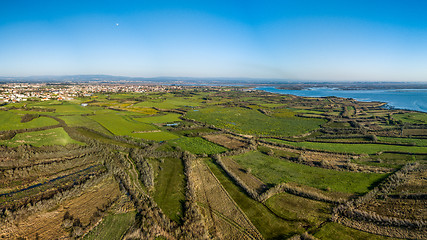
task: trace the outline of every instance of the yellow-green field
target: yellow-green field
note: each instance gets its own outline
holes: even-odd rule
[[[20,133],[18,134],[10,140],[0,140],[0,144],[13,147],[26,144],[27,145],[31,145],[36,147],[45,146],[57,145],[78,144],[82,144],[82,143],[72,139],[64,130],[63,128],[53,128],[55,129],[50,129],[42,131],[29,132],[25,133]]]

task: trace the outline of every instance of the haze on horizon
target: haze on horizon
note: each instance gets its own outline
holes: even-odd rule
[[[202,1],[99,1],[66,0],[14,1],[5,0],[0,5],[0,76],[99,74],[145,77],[168,76],[197,77],[270,78],[306,80],[357,81],[427,81],[427,2],[414,0],[398,1],[363,0],[357,1],[275,1],[238,1],[234,0]]]

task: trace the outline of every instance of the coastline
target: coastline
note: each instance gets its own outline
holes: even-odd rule
[[[375,102],[384,103],[383,107],[389,109],[413,111],[425,113],[427,112],[427,104],[426,106],[416,103],[421,102],[425,104],[422,100],[425,96],[420,96],[418,100],[413,98],[418,94],[426,95],[425,97],[427,100],[427,89],[420,90],[418,89],[411,90],[407,89],[392,89],[383,90],[385,89],[369,90],[347,90],[332,88],[315,88],[296,90],[281,89],[274,86],[264,87],[256,87],[252,89],[273,93],[282,94],[286,94],[305,97],[330,97],[332,96],[342,98],[349,98],[363,102]]]

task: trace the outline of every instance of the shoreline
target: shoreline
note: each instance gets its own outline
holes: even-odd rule
[[[382,107],[386,107],[387,109],[394,110],[402,110],[418,112],[423,113],[427,113],[427,109],[423,110],[420,106],[416,110],[417,105],[414,105],[414,108],[402,107],[397,106],[387,100],[381,99],[376,100],[371,98],[366,99],[352,96],[350,95],[355,93],[353,92],[360,93],[363,91],[369,91],[368,94],[375,94],[371,91],[387,92],[392,90],[390,89],[378,89],[374,90],[370,89],[365,90],[348,90],[328,88],[311,88],[309,89],[320,90],[335,91],[341,94],[341,96],[337,95],[329,94],[303,94],[308,93],[313,90],[306,89],[296,90],[282,89],[276,86],[265,86],[261,87],[255,87],[251,89],[256,90],[267,92],[279,94],[285,94],[303,97],[317,97],[322,98],[329,97],[346,98],[350,98],[357,101],[364,102],[374,102],[383,103]],[[401,90],[406,92],[411,89],[392,89],[397,92]],[[342,94],[348,92],[350,96],[342,96]],[[301,94],[295,94],[299,91],[305,91]],[[421,89],[413,89],[416,91]],[[350,94],[349,91],[353,91]],[[422,89],[426,91],[427,89]]]

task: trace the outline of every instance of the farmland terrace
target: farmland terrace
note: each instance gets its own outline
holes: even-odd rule
[[[5,104],[0,107],[0,239],[290,239],[422,239],[426,237],[427,185],[427,113],[385,109],[377,102],[362,102],[337,97],[311,98],[275,94],[235,87],[166,87],[160,89],[137,87],[135,91],[118,91],[100,86],[92,87],[104,91],[93,91],[88,94],[76,94],[68,100],[29,98],[25,101]]]

